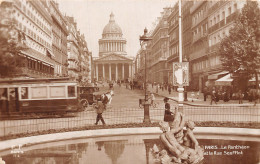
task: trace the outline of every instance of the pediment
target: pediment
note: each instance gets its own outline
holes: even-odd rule
[[[104,61],[132,61],[132,59],[127,58],[127,57],[115,54],[111,54],[97,59],[95,60],[99,62]]]

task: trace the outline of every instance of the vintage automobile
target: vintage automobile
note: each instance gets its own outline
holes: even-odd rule
[[[78,90],[80,101],[81,106],[85,109],[82,110],[85,110],[88,106],[93,104],[95,101],[95,97],[94,93],[99,91],[99,87],[97,87],[91,84],[84,86],[80,86],[79,85]]]
[[[81,95],[81,92],[86,91],[92,92],[92,89],[84,89],[82,87],[78,87],[78,83],[67,78],[50,78],[46,79],[20,79],[4,80],[0,80],[0,116],[6,115],[11,116],[15,115],[34,114],[44,113],[50,115],[54,115],[58,114],[63,115],[67,113],[83,111],[86,107],[84,105],[85,99],[88,100],[88,103],[91,102],[91,94],[87,93]]]

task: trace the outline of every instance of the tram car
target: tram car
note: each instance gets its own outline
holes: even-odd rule
[[[44,113],[49,115],[60,114],[64,114],[74,112],[78,112],[84,110],[84,108],[81,103],[80,95],[78,93],[77,82],[72,81],[68,78],[53,78],[51,79],[32,79],[0,80],[0,116],[9,116],[29,114],[35,114]]]

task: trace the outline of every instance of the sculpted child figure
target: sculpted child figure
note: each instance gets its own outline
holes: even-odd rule
[[[190,121],[185,121],[185,119],[184,115],[176,110],[175,111],[174,116],[174,120],[170,123],[165,122],[161,122],[159,123],[162,131],[164,132],[160,136],[160,138],[163,143],[168,150],[175,157],[172,157],[172,160],[178,163],[180,163],[180,161],[185,161],[189,163],[196,163],[203,159],[203,149],[199,147],[199,144],[195,137],[193,133],[194,126],[195,126],[194,122]],[[186,126],[186,130],[182,130],[184,126]],[[168,132],[168,125],[170,125],[170,129]]]

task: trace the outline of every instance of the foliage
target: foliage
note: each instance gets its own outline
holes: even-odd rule
[[[2,2],[0,5],[0,46],[1,44],[0,51],[0,77],[11,77],[16,75],[22,72],[23,71],[19,68],[24,65],[25,60],[24,59],[20,54],[21,50],[25,49],[20,43],[22,36],[21,32],[20,31],[16,29],[16,24],[15,20],[11,18],[12,12],[11,8],[10,3],[6,2]]]
[[[235,22],[234,27],[229,30],[229,36],[226,36],[221,42],[219,49],[219,53],[221,57],[223,68],[228,71],[234,75],[234,77],[237,77],[237,81],[247,81],[251,78],[256,75],[260,68],[260,42],[259,38],[260,32],[260,10],[256,1],[247,1],[241,12]]]

